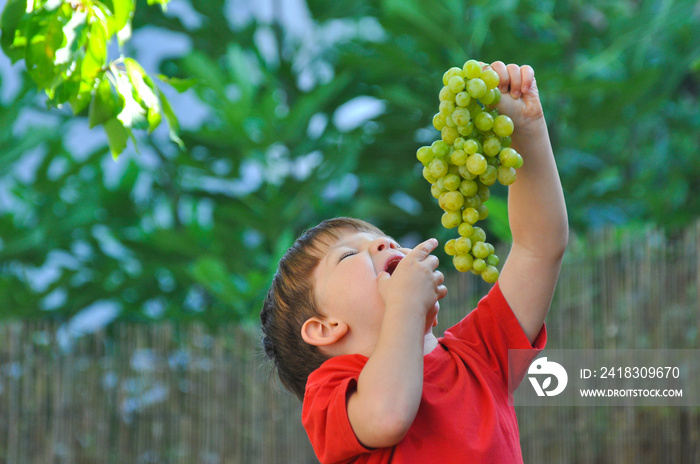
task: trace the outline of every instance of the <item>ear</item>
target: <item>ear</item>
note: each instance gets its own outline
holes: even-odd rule
[[[331,345],[337,342],[347,333],[348,329],[347,323],[334,319],[311,317],[302,325],[301,334],[304,341],[309,344],[315,346],[326,346]]]

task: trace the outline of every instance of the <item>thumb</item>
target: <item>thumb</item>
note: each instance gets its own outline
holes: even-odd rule
[[[390,275],[388,272],[384,271],[383,271],[379,273],[377,277],[377,282],[380,283],[389,279]]]

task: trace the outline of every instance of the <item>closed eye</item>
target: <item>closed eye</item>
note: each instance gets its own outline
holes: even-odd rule
[[[341,256],[338,262],[339,262],[348,257],[357,253],[356,251],[350,251],[348,252],[347,252],[342,255]]]

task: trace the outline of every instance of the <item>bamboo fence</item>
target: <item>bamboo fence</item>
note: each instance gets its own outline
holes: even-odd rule
[[[206,464],[304,464],[317,462],[300,423],[300,403],[281,389],[266,367],[259,348],[256,327],[220,327],[215,334],[198,325],[138,325],[116,324],[101,332],[76,336],[52,322],[22,321],[0,324],[0,463],[23,464],[201,463]],[[548,320],[549,348],[650,348],[697,349],[700,326],[700,223],[670,239],[654,228],[635,232],[610,230],[572,238]],[[518,413],[524,462],[587,463],[700,463],[700,409],[691,407],[520,407]],[[472,275],[447,275],[449,293],[441,308],[440,331],[458,321],[488,288]]]

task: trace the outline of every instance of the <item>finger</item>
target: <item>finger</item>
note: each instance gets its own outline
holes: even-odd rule
[[[513,64],[509,64],[506,68],[508,72],[509,80],[510,78],[510,95],[515,99],[519,98],[522,92],[522,81],[520,69],[519,65]]]
[[[534,69],[528,65],[523,65],[520,70],[522,83],[522,94],[529,92],[533,85],[535,80],[534,73]]]
[[[443,283],[444,281],[444,275],[442,272],[438,271],[434,271],[434,275],[435,277],[434,279],[435,283],[439,285]]]
[[[439,300],[444,298],[447,294],[447,287],[443,285],[439,285],[437,289],[438,299]]]
[[[377,275],[377,281],[378,283],[386,280],[390,278],[391,275],[387,272],[383,271]]]
[[[415,258],[421,261],[428,257],[433,250],[437,247],[438,243],[437,239],[432,238],[420,243],[408,254],[417,257]]]
[[[501,61],[496,61],[491,64],[491,68],[499,75],[499,83],[498,87],[501,93],[505,94],[509,92],[509,87],[510,85],[508,73],[505,64]]]
[[[437,256],[433,255],[428,255],[425,260],[430,267],[433,272],[439,265],[439,259]]]

